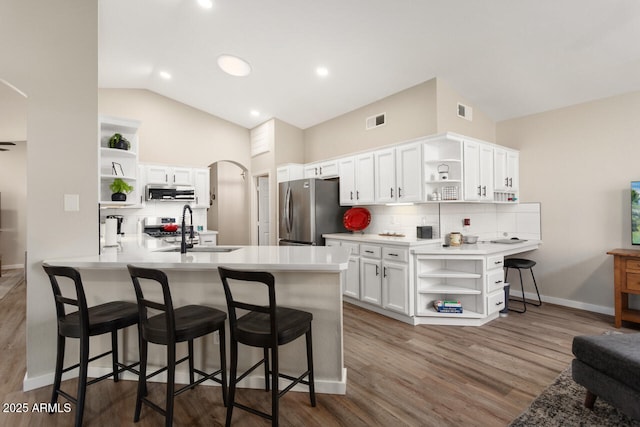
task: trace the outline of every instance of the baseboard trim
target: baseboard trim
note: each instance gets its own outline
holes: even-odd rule
[[[597,313],[614,316],[615,312],[613,307],[602,306],[571,300],[541,295],[541,300],[548,303]],[[510,297],[522,299],[522,292],[511,289],[510,292]],[[525,292],[525,299],[530,300],[537,301],[537,295],[529,292]]]
[[[24,269],[24,264],[14,264],[12,265],[2,265],[1,270],[5,270],[20,269]]]

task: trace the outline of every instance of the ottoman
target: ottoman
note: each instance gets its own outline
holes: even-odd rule
[[[632,418],[640,420],[640,333],[593,336],[579,336],[574,338],[572,348],[575,358],[572,362],[572,376],[575,382],[587,388],[585,406],[591,410],[598,396]]]

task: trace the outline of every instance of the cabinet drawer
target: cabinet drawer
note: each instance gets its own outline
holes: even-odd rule
[[[487,314],[489,315],[498,311],[504,309],[505,303],[505,296],[504,291],[498,291],[491,294],[487,297]]]
[[[627,273],[626,276],[626,289],[640,291],[640,273]]]
[[[345,242],[343,241],[341,245],[343,247],[347,249],[349,249],[351,255],[358,255],[359,253],[359,244],[355,243]]]
[[[377,246],[361,244],[360,247],[360,252],[361,256],[371,258],[380,259],[381,257],[381,247]]]
[[[634,259],[628,259],[626,262],[626,269],[629,270],[636,270],[640,271],[640,260]]]
[[[504,288],[504,274],[502,269],[498,270],[492,271],[487,274],[487,288],[489,293],[499,290]]]
[[[408,250],[404,249],[387,247],[382,247],[382,255],[383,259],[404,262],[408,262]]]
[[[501,254],[497,256],[493,256],[487,257],[487,267],[486,265],[487,270],[489,270],[497,268],[502,268],[504,265],[504,258]]]

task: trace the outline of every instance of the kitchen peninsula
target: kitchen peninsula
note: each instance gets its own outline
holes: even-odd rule
[[[81,271],[89,305],[117,299],[135,301],[134,290],[126,268],[127,264],[164,270],[169,277],[174,305],[179,306],[193,303],[207,305],[226,311],[224,291],[217,270],[218,265],[231,268],[268,271],[275,275],[278,304],[306,310],[313,314],[313,335],[316,390],[323,393],[344,394],[346,390],[346,370],[344,366],[342,305],[342,287],[349,255],[347,250],[339,247],[289,247],[261,246],[227,247],[222,246],[196,247],[194,251],[183,254],[174,251],[180,246],[143,235],[123,238],[120,248],[106,248],[101,255],[72,258],[44,260],[49,264],[75,267]],[[283,347],[280,354],[281,366],[288,372],[303,372],[306,358],[298,356],[305,353],[304,340],[298,340]],[[209,339],[195,343],[196,364],[206,364],[205,371],[215,369],[219,357],[208,356],[218,354],[217,340]],[[123,349],[127,360],[138,360],[137,333],[131,328],[125,332]],[[240,368],[245,368],[261,357],[261,350],[242,346],[240,357]],[[149,358],[150,365],[164,365],[164,351],[151,347]],[[255,375],[243,380],[244,387],[264,387],[262,376]],[[92,342],[92,352],[106,351],[109,346],[108,339]],[[255,289],[244,287],[241,292],[257,303],[267,303],[257,299]],[[187,382],[187,372],[179,370],[175,374],[178,381]],[[93,374],[98,374],[109,369],[107,364],[98,366]],[[48,348],[41,348],[36,351],[55,351]],[[50,323],[55,324],[54,313]]]

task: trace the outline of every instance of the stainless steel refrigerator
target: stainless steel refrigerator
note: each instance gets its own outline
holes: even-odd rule
[[[279,245],[285,246],[302,245],[324,245],[322,234],[340,232],[345,231],[342,221],[344,213],[348,208],[339,206],[339,181],[333,181],[310,178],[279,183],[279,201],[278,205],[279,215]]]

